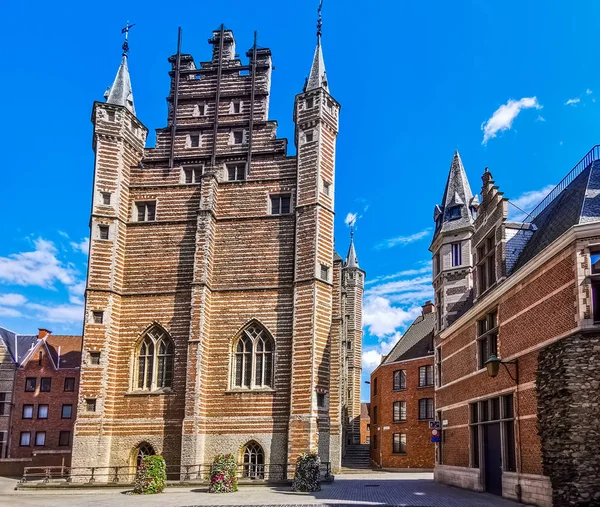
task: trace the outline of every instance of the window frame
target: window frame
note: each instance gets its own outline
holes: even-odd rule
[[[26,377],[25,381],[24,392],[36,392],[37,386],[37,377]],[[30,388],[29,386],[31,383],[32,380],[33,386]]]
[[[191,149],[198,149],[202,148],[202,134],[200,133],[190,133],[188,134],[187,135],[186,144],[186,148]]]
[[[181,178],[181,184],[192,185],[201,183],[202,176],[204,173],[204,165],[191,165],[182,167]]]
[[[52,378],[50,377],[41,377],[40,380],[40,393],[43,392],[51,392]]]
[[[7,399],[9,392],[0,392],[0,416],[7,415],[10,413],[10,403]],[[7,412],[6,408],[8,406],[9,410]],[[2,455],[0,451],[0,458],[2,458]]]
[[[109,241],[110,239],[110,226],[106,224],[98,224],[98,237],[97,239],[104,241]]]
[[[589,262],[590,264],[589,277],[591,293],[591,308],[592,306],[591,316],[594,324],[600,324],[600,269],[596,272],[594,268],[593,256],[600,256],[600,250],[597,248],[590,248],[589,253]]]
[[[97,398],[85,398],[84,400],[85,412],[90,413],[96,413],[97,411]]]
[[[485,362],[493,355],[498,356],[498,336],[499,332],[498,313],[497,307],[485,314],[483,318],[477,320],[477,359],[478,369],[482,369],[485,368]],[[487,350],[487,357],[484,357],[484,350]]]
[[[496,262],[496,232],[494,228],[479,244],[476,249],[477,253],[477,261],[476,265],[477,277],[477,289],[478,295],[481,295],[491,288],[497,283]]]
[[[152,326],[148,331],[144,333],[135,348],[134,364],[132,382],[132,391],[141,392],[170,392],[173,388],[175,364],[175,342],[170,334],[160,326]]]
[[[418,388],[430,387],[434,387],[434,378],[433,365],[429,364],[427,365],[423,365],[418,367]],[[424,372],[422,376],[422,371]]]
[[[230,162],[225,164],[225,174],[227,178],[227,181],[235,182],[246,181],[247,171],[247,166],[246,162]],[[231,177],[233,171],[234,178]],[[242,171],[242,174],[239,172]],[[240,178],[239,176],[243,176]]]
[[[133,220],[136,222],[156,222],[157,200],[146,200],[144,201],[135,201],[134,208],[134,213]]]
[[[406,433],[393,433],[392,438],[392,454],[407,454],[407,437]]]
[[[59,433],[58,446],[61,447],[68,447],[70,444],[71,436],[71,432],[67,430],[61,430]],[[67,443],[63,443],[63,436],[67,434]]]
[[[330,197],[331,196],[331,192],[332,184],[328,181],[324,179],[322,179],[322,186],[321,190],[323,194]]]
[[[101,200],[102,200],[101,204],[105,206],[109,206],[111,205],[112,197],[112,192],[106,191],[102,191],[100,192],[101,196]]]
[[[230,389],[234,391],[269,391],[274,390],[275,382],[276,344],[275,340],[269,331],[264,326],[257,322],[252,322],[241,330],[232,342],[231,355]]]
[[[72,419],[73,411],[73,405],[71,404],[62,404],[61,411],[61,419]],[[66,416],[65,415],[65,408],[69,407],[69,413],[68,417]]]
[[[394,423],[401,423],[407,421],[407,415],[406,400],[398,400],[393,402],[392,411],[392,419]]]
[[[292,198],[291,193],[280,193],[276,194],[269,194],[269,214],[275,216],[288,215],[292,213]],[[287,199],[287,210],[288,211],[284,212],[284,200]],[[274,206],[275,203],[274,200],[278,200],[276,209]]]
[[[320,263],[319,279],[326,282],[329,282],[330,274],[330,266],[325,265],[327,264]]]
[[[22,415],[21,419],[33,419],[34,408],[34,404],[23,404],[22,409]],[[28,409],[29,416],[26,416],[26,409]]]
[[[401,391],[406,390],[407,386],[406,377],[406,370],[404,369],[394,370],[392,375],[393,379],[393,391]],[[397,378],[398,377],[399,382],[396,382]]]
[[[31,447],[31,431],[23,431],[21,432],[20,433],[19,442],[19,446],[22,447]],[[23,442],[23,438],[26,434],[27,436],[27,442],[25,445]]]
[[[451,243],[451,253],[452,267],[458,267],[462,266],[462,241]]]
[[[35,435],[34,446],[35,447],[45,447],[46,445],[46,431],[36,431]],[[42,443],[38,443],[38,439],[41,436]]]
[[[418,421],[427,421],[435,419],[435,413],[434,398],[422,398],[418,400]]]
[[[37,409],[37,419],[48,419],[49,413],[49,405],[47,404],[38,404]],[[45,407],[46,413],[45,412],[45,417],[40,414],[40,410],[44,407]]]
[[[64,380],[64,392],[74,392],[75,390],[75,377],[66,377]],[[72,388],[68,389],[67,387],[68,383],[67,381],[71,381],[69,383],[70,385],[72,380]]]
[[[92,323],[95,324],[99,325],[104,324],[104,311],[102,310],[92,310]]]
[[[243,101],[241,100],[232,100],[230,101],[229,110],[229,114],[241,114],[243,111]]]
[[[101,363],[101,352],[99,351],[88,351],[88,364],[94,366],[99,366]]]

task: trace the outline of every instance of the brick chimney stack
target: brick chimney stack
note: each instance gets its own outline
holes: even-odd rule
[[[51,334],[51,331],[47,329],[43,328],[39,328],[38,331],[38,339],[42,339],[47,336]]]
[[[435,311],[435,307],[431,300],[429,300],[425,302],[425,303],[422,307],[422,309],[423,315],[431,313]]]

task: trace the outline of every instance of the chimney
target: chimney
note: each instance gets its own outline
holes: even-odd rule
[[[435,307],[431,300],[429,300],[425,302],[425,303],[422,307],[422,311],[423,315],[435,312]]]
[[[42,339],[51,334],[51,331],[47,329],[43,328],[39,328],[38,331],[38,339]]]

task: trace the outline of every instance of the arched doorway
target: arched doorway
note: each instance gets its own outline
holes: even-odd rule
[[[146,442],[142,442],[134,451],[135,463],[136,469],[141,464],[142,460],[145,456],[151,456],[156,454],[154,449],[151,445]]]
[[[252,441],[245,445],[243,455],[243,476],[252,479],[264,479],[264,469],[265,461],[263,448],[257,443]]]

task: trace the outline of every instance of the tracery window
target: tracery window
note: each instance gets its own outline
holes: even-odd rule
[[[264,479],[264,467],[265,463],[264,452],[261,446],[255,442],[250,442],[245,446],[243,458],[243,467],[244,465],[243,473],[244,477],[255,479]]]
[[[273,375],[273,351],[274,347],[272,339],[266,330],[257,324],[253,324],[243,330],[234,346],[234,363],[232,384],[234,388],[249,388],[247,389],[272,387],[273,383],[272,379]]]
[[[135,384],[137,389],[150,391],[172,387],[173,371],[174,348],[173,341],[165,331],[158,327],[154,327],[147,332],[139,346],[137,353]]]

